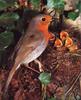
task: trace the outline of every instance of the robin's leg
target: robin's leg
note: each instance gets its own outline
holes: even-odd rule
[[[38,67],[39,67],[39,71],[36,70],[35,69],[29,66],[29,64],[25,64],[25,67],[26,67],[31,70],[37,73],[39,73],[43,71],[42,65],[43,66],[39,60],[36,59],[36,60],[34,60],[35,63],[38,64]],[[39,71],[41,71],[39,72]]]
[[[46,96],[46,86],[43,84],[41,84],[42,97],[42,100],[44,100]],[[43,66],[40,61],[36,59],[35,61],[34,59],[35,63],[37,63],[39,66],[39,70],[40,72],[44,72],[43,68],[41,67]]]
[[[38,64],[39,68],[39,71],[42,72],[43,72],[43,70],[42,66],[43,66],[41,62],[37,59],[33,61]]]
[[[37,74],[41,73],[39,71],[35,69],[30,66],[28,65],[30,64],[25,64],[25,67],[33,71],[34,72],[39,73]]]

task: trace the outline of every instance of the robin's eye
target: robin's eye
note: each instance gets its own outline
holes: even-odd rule
[[[46,21],[46,17],[45,19],[43,16],[42,21]]]

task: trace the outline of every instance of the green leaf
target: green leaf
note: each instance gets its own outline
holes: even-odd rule
[[[52,97],[47,100],[57,100],[53,97]]]
[[[18,0],[3,0],[6,1],[7,3],[11,3],[9,4],[16,2]]]
[[[38,8],[40,4],[40,0],[31,0],[32,5],[36,8]]]
[[[13,33],[11,32],[6,32],[8,31],[0,33],[0,50],[3,50],[8,47],[11,43],[13,39]]]
[[[3,21],[7,20],[12,21],[10,20],[15,21],[19,19],[19,15],[16,13],[3,13],[0,17],[0,22],[2,20]]]
[[[47,0],[47,4],[48,8],[53,8],[57,10],[63,10],[64,8],[64,4],[65,6],[64,0]]]
[[[79,0],[78,5],[77,3],[76,7],[79,11],[81,14],[81,1]]]
[[[13,24],[7,24],[9,25],[5,25],[6,30],[9,30],[10,31],[15,29],[17,27]]]
[[[74,20],[78,17],[79,13],[74,12],[70,12],[68,15],[68,18],[72,19],[73,20]]]
[[[51,74],[49,73],[44,72],[40,74],[39,79],[40,80],[42,84],[47,85],[51,82]]]
[[[0,10],[3,10],[9,7],[14,6],[14,0],[12,3],[11,0],[10,1],[8,0],[0,0]]]
[[[5,2],[7,1],[1,0],[0,1],[0,10],[6,9],[5,8],[9,5]]]

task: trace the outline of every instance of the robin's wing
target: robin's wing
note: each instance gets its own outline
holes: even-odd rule
[[[39,51],[41,51],[41,54],[44,50],[42,49],[46,48],[47,43],[44,42],[46,42],[44,37],[43,34],[44,33],[37,32],[35,33],[34,31],[34,34],[30,33],[27,34],[29,35],[25,35],[22,40],[22,43],[20,40],[17,45],[18,46],[20,46],[16,49],[18,50],[16,56],[15,63],[19,63],[17,64],[22,63],[24,63],[22,62],[26,59],[24,58],[28,59],[29,55],[31,56],[35,56],[36,52],[38,53],[39,53]],[[35,48],[38,48],[37,51],[35,52],[34,53],[34,54],[31,53],[37,49]],[[31,61],[35,59],[37,57],[33,58],[33,57],[29,59],[33,59]],[[37,47],[41,47],[39,48]],[[36,55],[38,56],[40,55]],[[42,52],[42,50],[43,50],[43,51]],[[29,62],[29,61],[28,60],[28,62]],[[40,49],[40,50],[39,50],[39,49]]]

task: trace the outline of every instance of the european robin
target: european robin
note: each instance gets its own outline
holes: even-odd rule
[[[49,15],[39,15],[35,17],[35,19],[34,17],[30,23],[25,35],[21,37],[21,38],[17,44],[15,50],[15,52],[17,52],[14,65],[13,66],[9,74],[6,84],[5,88],[5,92],[3,93],[6,93],[8,89],[8,87],[15,72],[20,66],[22,64],[28,64],[40,56],[46,48],[48,44],[48,42],[50,38],[51,36],[52,38],[52,34],[49,33],[48,29],[49,25],[52,20],[52,17]]]

